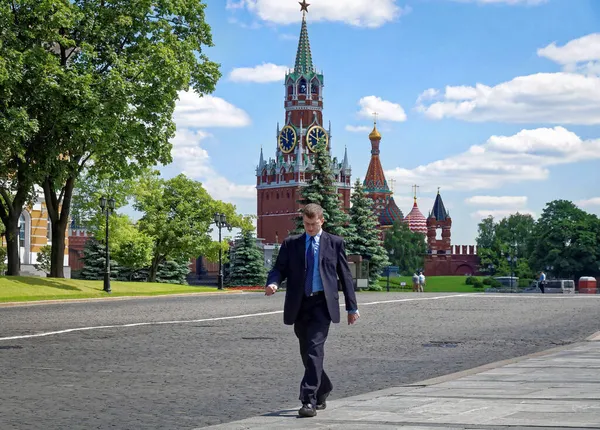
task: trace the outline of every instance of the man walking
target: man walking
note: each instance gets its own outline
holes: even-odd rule
[[[299,341],[300,353],[305,370],[301,383],[299,400],[303,403],[297,414],[303,417],[313,417],[317,414],[316,410],[326,409],[326,399],[334,387],[323,367],[324,347],[331,322],[340,323],[338,277],[345,299],[348,324],[354,324],[359,317],[358,308],[351,274],[347,261],[343,239],[322,230],[324,220],[322,207],[316,204],[308,204],[303,209],[304,234],[288,237],[282,244],[274,268],[269,272],[265,294],[269,296],[273,295],[282,281],[287,279],[283,317],[285,325],[293,325],[295,334]]]
[[[419,292],[424,292],[425,282],[426,284],[426,279],[423,273],[424,272],[419,272],[418,280],[419,284],[419,289],[418,287]]]

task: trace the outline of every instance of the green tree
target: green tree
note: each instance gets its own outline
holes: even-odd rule
[[[326,232],[336,235],[344,237],[346,233],[346,229],[349,222],[349,216],[342,208],[341,199],[334,181],[334,176],[332,168],[332,161],[328,149],[323,142],[317,145],[313,160],[313,168],[311,177],[308,181],[308,185],[301,189],[301,198],[299,201],[303,206],[313,202],[323,207],[325,221],[323,227]],[[302,215],[296,218],[296,229],[294,233],[298,234],[303,231]]]
[[[516,276],[524,278],[531,278],[533,274],[528,262],[531,254],[532,238],[535,222],[532,216],[528,214],[521,214],[517,212],[502,219],[496,223],[493,217],[489,216],[480,222],[478,228],[478,235],[476,239],[480,261],[481,270],[490,274],[511,275],[511,266],[506,257],[517,256],[517,262],[513,269]]]
[[[169,260],[161,263],[158,268],[157,274],[156,281],[160,283],[181,284],[187,284],[186,278],[190,271],[189,268],[189,261],[181,261]]]
[[[262,251],[258,246],[254,235],[252,231],[246,230],[239,235],[232,253],[231,266],[229,270],[228,285],[235,286],[249,286],[264,285],[266,281],[266,269],[264,263],[264,255]]]
[[[233,205],[213,200],[200,183],[181,174],[171,179],[166,180],[153,176],[144,177],[137,190],[134,207],[143,214],[138,223],[139,230],[151,238],[153,243],[149,278],[149,282],[155,282],[158,268],[162,262],[171,260],[180,261],[188,260],[204,254],[212,242],[210,235],[214,212],[224,212],[229,222],[233,227],[252,227],[248,219],[237,214]]]
[[[423,268],[424,264],[424,258],[427,252],[427,248],[424,235],[410,230],[407,223],[398,220],[390,229],[385,231],[384,246],[389,252],[392,265],[398,266],[401,273],[407,276],[411,275],[417,270]]]
[[[116,219],[120,221],[119,226],[113,229],[113,225],[109,225],[111,235],[109,243],[111,250],[111,256],[119,265],[121,269],[119,274],[123,277],[127,271],[127,280],[131,281],[135,278],[139,276],[139,272],[150,266],[152,259],[153,242],[151,237],[142,232],[134,225],[126,215],[120,215]],[[105,237],[100,234],[99,237]]]
[[[600,221],[597,217],[582,210],[569,201],[565,200],[555,200],[547,204],[536,224],[533,233],[532,245],[533,251],[530,258],[530,264],[536,271],[544,270],[546,266],[553,266],[551,273],[554,277],[564,278],[577,278],[583,275],[592,275],[598,273],[600,264]]]
[[[346,236],[347,250],[348,254],[353,254],[360,255],[369,261],[369,288],[379,288],[378,281],[383,269],[390,264],[386,250],[383,246],[376,216],[373,211],[373,200],[367,197],[364,191],[361,181],[357,178],[351,198],[351,207],[349,211],[351,222]]]
[[[84,255],[83,259],[84,265],[80,275],[81,279],[94,280],[99,280],[103,279],[105,271],[106,254],[105,253],[105,245],[94,238],[90,238],[84,245]],[[110,260],[111,278],[115,278],[119,276],[119,270],[118,266],[111,256]]]
[[[274,269],[279,252],[280,248],[279,244],[276,244],[273,250],[272,256],[271,259],[271,263],[270,270]]]
[[[191,89],[200,94],[212,92],[219,77],[218,65],[208,60],[201,48],[212,45],[210,28],[205,21],[205,4],[198,0],[151,0],[144,2],[108,2],[104,0],[39,1],[15,0],[0,4],[0,26],[3,35],[0,50],[0,140],[5,148],[1,155],[0,180],[10,178],[10,189],[3,188],[0,216],[7,229],[11,274],[15,274],[16,244],[18,215],[36,183],[42,186],[52,227],[52,264],[50,277],[63,277],[64,240],[70,216],[72,193],[79,174],[86,166],[97,172],[112,172],[117,177],[128,177],[158,162],[165,164],[171,160],[169,139],[173,137],[175,128],[172,118],[179,92]]]

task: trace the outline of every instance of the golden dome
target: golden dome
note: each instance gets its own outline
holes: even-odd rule
[[[376,140],[381,139],[381,135],[377,129],[376,126],[376,124],[374,124],[374,127],[372,131],[369,135],[369,139],[372,140]]]

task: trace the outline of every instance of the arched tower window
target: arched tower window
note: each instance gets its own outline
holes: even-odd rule
[[[287,88],[287,95],[289,96],[293,96],[293,86],[291,85],[290,84]]]
[[[314,95],[319,95],[319,81],[316,79],[314,79],[311,84],[311,94]]]
[[[307,92],[307,82],[305,78],[302,78],[299,83],[299,94],[306,94]]]

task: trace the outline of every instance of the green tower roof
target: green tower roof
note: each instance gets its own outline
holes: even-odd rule
[[[313,65],[311,52],[306,21],[304,14],[303,16],[300,37],[297,51],[295,64],[294,71],[297,75],[313,73],[315,70]]]

